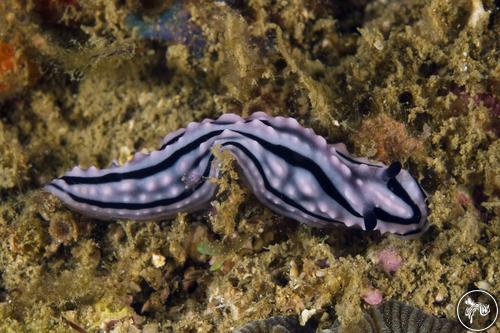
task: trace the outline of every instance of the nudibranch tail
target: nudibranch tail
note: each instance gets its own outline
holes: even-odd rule
[[[416,180],[397,161],[388,166],[351,157],[341,145],[329,145],[324,138],[301,126],[295,119],[269,116],[259,111],[245,119],[235,114],[225,114],[215,120],[207,119],[199,123],[191,123],[185,128],[167,135],[160,149],[149,154],[138,155],[122,166],[113,165],[109,168],[100,170],[92,167],[86,170],[76,168],[46,185],[45,189],[58,197],[70,207],[85,214],[101,219],[125,218],[139,220],[171,217],[179,212],[191,212],[207,206],[215,193],[217,185],[208,180],[219,175],[219,169],[211,150],[215,145],[234,154],[255,196],[273,211],[304,223],[322,227],[340,224],[365,230],[376,230],[404,235],[421,233],[427,226],[426,195]]]

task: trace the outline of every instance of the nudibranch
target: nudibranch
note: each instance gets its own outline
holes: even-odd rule
[[[294,118],[272,117],[262,112],[258,112],[245,119],[235,114],[224,114],[215,120],[206,119],[198,123],[193,123],[166,136],[160,149],[149,154],[137,153],[132,160],[121,166],[115,163],[107,169],[90,168],[86,170],[76,167],[59,178],[53,180],[43,188],[53,194],[74,210],[99,219],[122,219],[145,220],[171,217],[180,212],[192,212],[206,207],[215,195],[217,184],[209,179],[219,175],[219,166],[213,154],[213,147],[229,151],[235,158],[256,198],[273,211],[306,224],[321,227],[340,224],[350,227],[406,235],[419,234],[427,228],[426,194],[416,180],[397,162],[388,165],[350,157],[343,144],[331,145],[322,137],[315,134],[312,129],[304,128]]]

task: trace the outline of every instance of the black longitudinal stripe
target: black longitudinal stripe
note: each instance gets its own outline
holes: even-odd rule
[[[237,142],[227,142],[221,145],[226,146],[231,145],[236,147],[240,150],[250,159],[251,159],[255,167],[256,167],[262,178],[266,189],[268,191],[274,195],[279,198],[287,204],[294,207],[299,210],[315,218],[328,222],[343,223],[340,221],[322,216],[309,211],[293,200],[280,191],[272,187],[267,178],[261,164],[255,156],[246,148],[241,144]]]
[[[354,164],[363,164],[374,167],[378,168],[382,168],[383,166],[373,164],[356,160],[345,154],[341,152],[336,149],[336,151],[341,157],[350,162]],[[279,127],[271,124],[269,121],[265,120],[255,119],[257,120],[269,127],[273,128],[282,132],[293,134],[298,134],[294,130],[284,127]],[[301,137],[305,138],[305,135]]]
[[[293,129],[288,127],[281,126],[277,126],[272,124],[267,120],[257,119],[255,119],[255,121],[259,121],[263,124],[276,130],[280,132],[289,134],[297,136],[305,141],[310,141],[310,139],[308,135],[302,131],[297,131],[297,129]]]
[[[306,136],[301,133],[302,132],[297,133],[297,130],[291,129],[287,127],[278,126],[271,124],[268,120],[256,119],[254,120],[259,121],[265,125],[270,127],[281,132],[287,133],[289,134],[298,135],[302,137],[302,138],[306,138]]]
[[[383,166],[373,164],[365,162],[358,161],[352,158],[336,149],[337,154],[338,154],[343,158],[348,161],[354,164],[359,164],[357,165],[364,164],[370,166],[379,168],[383,168]]]
[[[183,200],[189,197],[205,183],[207,178],[210,174],[211,167],[214,157],[212,154],[209,158],[208,163],[204,171],[202,181],[194,187],[189,189],[185,189],[181,194],[176,197],[172,198],[167,198],[145,203],[133,203],[111,202],[106,202],[84,198],[82,198],[76,195],[66,191],[56,184],[51,183],[47,186],[52,186],[61,191],[69,195],[74,201],[102,208],[121,209],[136,210],[152,208],[170,205]]]
[[[417,229],[410,231],[400,234],[402,236],[408,236],[420,233],[421,231],[422,233],[423,228],[417,228]]]
[[[400,224],[404,225],[419,224],[421,218],[421,214],[420,210],[412,200],[406,191],[397,180],[393,178],[388,181],[387,185],[388,189],[410,206],[412,210],[412,217],[405,219],[398,217],[388,213],[384,210],[377,207],[374,208],[374,211],[378,219],[387,222]]]
[[[178,161],[183,156],[189,153],[193,150],[199,147],[200,144],[218,135],[224,131],[222,130],[215,130],[217,131],[210,132],[200,137],[194,141],[172,153],[171,155],[162,161],[155,165],[137,170],[121,173],[114,172],[106,175],[95,177],[88,177],[66,176],[59,178],[65,181],[68,185],[83,184],[101,184],[113,182],[118,182],[127,179],[140,179],[148,177],[164,170],[170,167]]]
[[[282,132],[293,134],[298,134],[294,130],[284,127],[279,127],[272,124],[269,121],[265,120],[255,119],[258,120],[262,123],[268,126],[278,130]],[[346,160],[354,164],[363,164],[374,167],[381,168],[382,168],[382,166],[369,163],[365,162],[358,161],[342,153],[336,149],[337,153]],[[301,136],[304,137],[306,136]]]
[[[258,142],[263,148],[280,157],[288,163],[294,166],[308,170],[316,179],[318,183],[325,192],[338,203],[353,215],[357,217],[361,217],[363,216],[354,210],[354,209],[341,194],[323,170],[312,160],[282,145],[273,144],[262,139],[254,135],[234,130],[238,133],[253,140]]]
[[[163,150],[164,149],[168,146],[175,143],[176,142],[184,135],[186,131],[183,131],[183,132],[171,139],[162,145],[159,150]]]
[[[414,177],[410,175],[412,178],[416,183],[424,199],[428,198],[427,197],[427,195],[424,190],[420,184]]]
[[[175,137],[171,139],[167,142],[162,145],[159,150],[163,150],[164,149],[168,146],[175,143],[176,142],[186,133],[186,130]],[[214,120],[216,121],[210,121],[211,124],[218,125],[230,125],[236,123],[233,121],[234,122],[226,121],[220,121]],[[252,121],[254,120],[245,120],[244,123],[247,123]]]
[[[159,150],[163,150],[164,149],[168,146],[175,143],[176,142],[187,132],[185,131],[183,132],[171,139],[167,142],[162,145]],[[235,123],[227,121],[225,122],[219,121],[212,121],[209,123],[216,125],[230,125]],[[248,119],[247,121],[244,122],[248,122]]]

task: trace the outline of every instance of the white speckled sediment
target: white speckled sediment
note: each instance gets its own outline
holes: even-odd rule
[[[211,150],[216,145],[231,152],[236,158],[251,188],[259,200],[274,211],[304,223],[321,227],[337,224],[369,230],[376,230],[404,235],[415,234],[425,230],[427,213],[426,198],[425,194],[415,179],[396,162],[388,166],[350,157],[342,144],[330,145],[310,129],[303,128],[295,119],[269,116],[260,111],[245,119],[233,114],[224,114],[216,120],[206,119],[199,123],[191,123],[185,128],[167,135],[161,148],[149,154],[136,154],[133,160],[123,165],[100,170],[93,167],[86,170],[77,167],[46,185],[45,189],[57,196],[73,209],[100,219],[126,218],[139,220],[169,217],[181,211],[189,212],[205,208],[214,195],[217,186],[207,179],[218,176],[218,167]]]

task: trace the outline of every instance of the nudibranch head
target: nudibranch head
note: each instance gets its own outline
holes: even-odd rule
[[[422,233],[427,229],[428,225],[427,218],[428,210],[426,202],[427,197],[424,191],[415,179],[406,170],[402,170],[400,162],[395,162],[387,167],[383,167],[380,173],[382,179],[377,187],[383,186],[384,189],[377,188],[373,191],[373,195],[368,195],[371,200],[371,208],[364,212],[365,230],[378,230],[382,233],[388,232],[406,236],[417,235]],[[366,191],[370,192],[370,186],[366,186]]]

